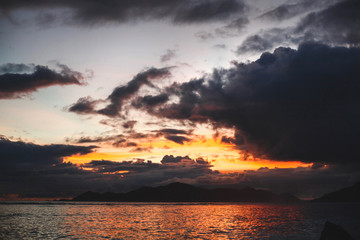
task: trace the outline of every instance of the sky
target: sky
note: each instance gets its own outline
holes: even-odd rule
[[[47,1],[3,0],[0,5],[0,199],[35,199],[70,198],[88,190],[102,192],[126,192],[142,186],[161,186],[176,181],[210,188],[227,187],[240,188],[248,186],[280,193],[291,193],[303,199],[311,199],[360,181],[360,171],[358,139],[360,135],[360,2],[356,0],[152,0],[105,0],[71,0]]]

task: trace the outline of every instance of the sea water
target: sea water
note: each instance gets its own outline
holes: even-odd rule
[[[360,239],[360,204],[307,203],[303,204],[262,204],[196,203],[88,203],[66,202],[1,202],[0,207],[0,239],[293,239],[319,239],[321,231],[327,220],[340,225],[356,239]]]

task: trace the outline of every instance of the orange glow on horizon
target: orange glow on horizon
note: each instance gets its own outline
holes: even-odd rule
[[[157,139],[157,141],[145,142],[139,142],[137,147],[141,149],[149,149],[149,151],[145,151],[137,152],[131,151],[127,148],[101,148],[98,152],[94,152],[84,155],[73,155],[64,159],[75,164],[83,164],[95,160],[125,161],[134,160],[139,158],[159,163],[164,155],[184,156],[188,156],[193,159],[201,157],[208,161],[213,165],[212,169],[224,172],[230,172],[248,170],[255,170],[263,167],[272,168],[286,168],[307,167],[311,166],[311,163],[304,163],[297,161],[279,161],[254,158],[251,154],[243,153],[233,145],[228,143],[223,143],[220,139],[208,138],[198,138],[188,142],[184,142],[184,144],[180,144],[167,140]]]

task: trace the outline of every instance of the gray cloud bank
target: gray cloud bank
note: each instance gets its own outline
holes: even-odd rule
[[[93,151],[96,146],[52,145],[40,145],[18,141],[11,141],[5,138],[0,138],[0,148],[2,155],[0,162],[0,199],[17,193],[21,197],[72,197],[88,190],[104,192],[108,191],[119,192],[128,191],[146,185],[156,186],[178,181],[199,186],[212,187],[233,187],[238,188],[249,186],[271,190],[280,193],[289,192],[305,198],[317,197],[322,194],[350,184],[359,177],[359,173],[350,168],[341,168],[330,166],[326,167],[319,165],[311,168],[279,169],[272,169],[262,168],[258,170],[249,170],[242,173],[223,173],[211,169],[212,164],[201,158],[195,160],[185,156],[165,155],[160,163],[156,163],[142,159],[120,162],[105,160],[94,160],[79,166],[64,161],[64,157],[76,154],[85,154]]]

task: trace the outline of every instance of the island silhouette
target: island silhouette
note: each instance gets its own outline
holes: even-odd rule
[[[319,198],[313,200],[313,202],[360,202],[360,182],[356,182],[353,186],[343,188],[337,191],[332,192],[326,194]]]
[[[290,194],[276,194],[269,191],[256,189],[249,187],[238,189],[227,188],[207,189],[177,182],[165,186],[153,187],[144,187],[125,193],[115,193],[111,192],[101,193],[93,192],[89,191],[73,198],[72,201],[93,201],[116,202],[299,202],[300,200],[296,197]]]

